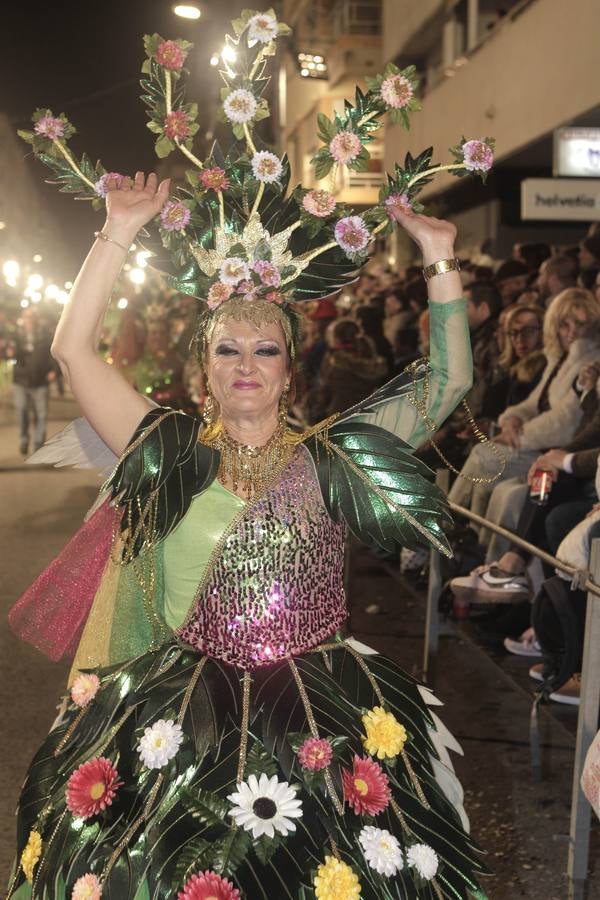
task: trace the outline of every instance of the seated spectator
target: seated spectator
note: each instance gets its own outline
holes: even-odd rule
[[[520,403],[528,396],[539,381],[546,364],[543,348],[543,332],[544,312],[540,307],[529,305],[517,305],[501,316],[502,331],[505,337],[503,349],[498,361],[500,376],[494,379],[483,395],[481,415],[487,419],[495,420],[507,407]]]
[[[353,313],[353,317],[359,326],[363,335],[370,339],[377,355],[385,360],[387,368],[386,377],[387,381],[394,373],[394,355],[392,347],[384,335],[382,326],[383,320],[383,316],[376,307],[361,305],[356,308]]]
[[[524,401],[507,408],[498,420],[502,432],[493,440],[500,445],[505,461],[499,481],[519,476],[524,477],[540,452],[550,447],[564,445],[572,439],[582,416],[580,397],[575,388],[576,377],[584,365],[600,360],[600,308],[593,295],[581,289],[575,288],[563,292],[554,299],[546,314],[544,326],[544,351],[548,361],[540,382]],[[490,478],[497,474],[500,468],[498,455],[490,446],[479,444],[474,447],[462,469],[462,477],[456,479],[449,493],[450,500],[484,515],[493,483],[474,483],[473,479]]]
[[[530,279],[530,274],[529,270],[525,264],[516,260],[508,260],[500,265],[495,274],[494,278],[494,282],[500,294],[501,300],[502,308],[507,308],[514,304],[527,287]]]
[[[540,267],[538,276],[535,284],[542,304],[547,308],[555,297],[564,290],[576,286],[579,267],[578,261],[571,256],[564,254],[557,254],[544,261]]]
[[[537,274],[543,262],[551,257],[551,247],[546,243],[525,243],[516,245],[515,250],[514,259],[525,264],[530,274]]]
[[[600,269],[600,235],[588,236],[581,241],[579,248],[579,264],[581,270],[596,270]]]
[[[318,391],[313,408],[314,412],[314,421],[318,421],[350,407],[366,397],[385,381],[387,368],[385,360],[377,355],[371,341],[360,334],[359,326],[350,319],[344,318],[331,323],[326,334],[328,349],[320,368]]]

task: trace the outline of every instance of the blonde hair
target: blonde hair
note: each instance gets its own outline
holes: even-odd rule
[[[576,310],[580,310],[586,313],[587,322],[584,337],[599,339],[600,335],[600,304],[593,293],[585,289],[576,287],[563,290],[553,299],[547,310],[544,323],[544,350],[547,357],[556,359],[563,355],[559,334],[559,327],[561,320],[570,315]]]
[[[544,310],[538,306],[530,305],[519,305],[514,307],[507,312],[503,327],[506,338],[503,351],[499,359],[500,365],[506,369],[510,369],[517,361],[517,358],[514,346],[508,335],[515,320],[519,315],[524,314],[534,315],[537,319],[537,323],[542,329],[544,322]],[[536,349],[533,353],[538,353]]]

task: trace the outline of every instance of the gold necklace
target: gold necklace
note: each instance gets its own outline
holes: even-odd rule
[[[213,433],[202,437],[202,441],[220,452],[220,464],[217,476],[220,482],[232,486],[234,493],[240,488],[249,501],[264,491],[273,478],[282,471],[291,459],[298,442],[297,436],[283,423],[279,423],[275,431],[267,443],[262,446],[245,445],[232,439],[219,421],[220,427],[215,428]]]

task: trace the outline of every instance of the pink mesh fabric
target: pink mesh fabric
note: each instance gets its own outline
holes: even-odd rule
[[[265,497],[252,505],[228,537],[187,623],[178,631],[182,640],[199,651],[246,669],[268,664],[278,659],[305,652],[333,633],[347,616],[343,580],[344,527],[333,522],[324,505],[312,462],[306,448],[299,448],[291,462]]]
[[[75,534],[61,553],[39,576],[9,611],[9,623],[15,634],[55,661],[59,660],[63,655],[74,656],[109,556],[115,510],[106,502],[96,512]]]

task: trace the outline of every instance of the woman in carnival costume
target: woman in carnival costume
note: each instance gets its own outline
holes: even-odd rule
[[[224,72],[223,112],[238,142],[227,156],[216,147],[204,162],[192,153],[196,106],[184,102],[182,79],[189,43],[147,36],[143,88],[159,157],[179,149],[192,164],[185,189],[169,200],[169,184],[138,172],[132,180],[74,157],[66,142],[74,130],[65,118],[38,109],[33,131],[22,133],[65,189],[107,206],[107,217],[73,287],[53,347],[85,416],[41,450],[38,460],[112,469],[94,511],[66,548],[10,611],[13,630],[51,656],[75,655],[68,702],[28,770],[19,804],[17,859],[9,898],[182,898],[186,900],[485,897],[477,880],[486,870],[472,841],[447,748],[460,749],[432,710],[434,696],[384,656],[338,633],[347,616],[342,573],[346,530],[371,546],[389,549],[426,543],[448,553],[446,501],[412,451],[448,416],[471,384],[471,363],[467,323],[453,247],[454,226],[422,215],[413,197],[437,168],[485,174],[493,161],[490,141],[462,141],[450,166],[430,167],[431,150],[394,168],[375,208],[358,217],[340,206],[328,190],[287,190],[289,162],[255,145],[254,124],[267,114],[264,68],[278,37],[290,30],[269,13],[246,12],[233,23],[237,58]],[[286,425],[287,400],[293,393],[299,310],[304,300],[329,295],[356,277],[374,235],[389,233],[399,222],[421,249],[430,298],[431,357],[351,409],[299,434]],[[134,237],[139,234],[172,288],[206,301],[196,343],[211,392],[203,421],[148,402],[96,353],[96,340],[108,298]],[[404,124],[417,105],[414,72],[390,66],[332,120],[318,116],[322,146],[314,160],[318,179],[340,166],[365,167],[368,145],[383,113]],[[159,240],[144,229],[156,219]]]

